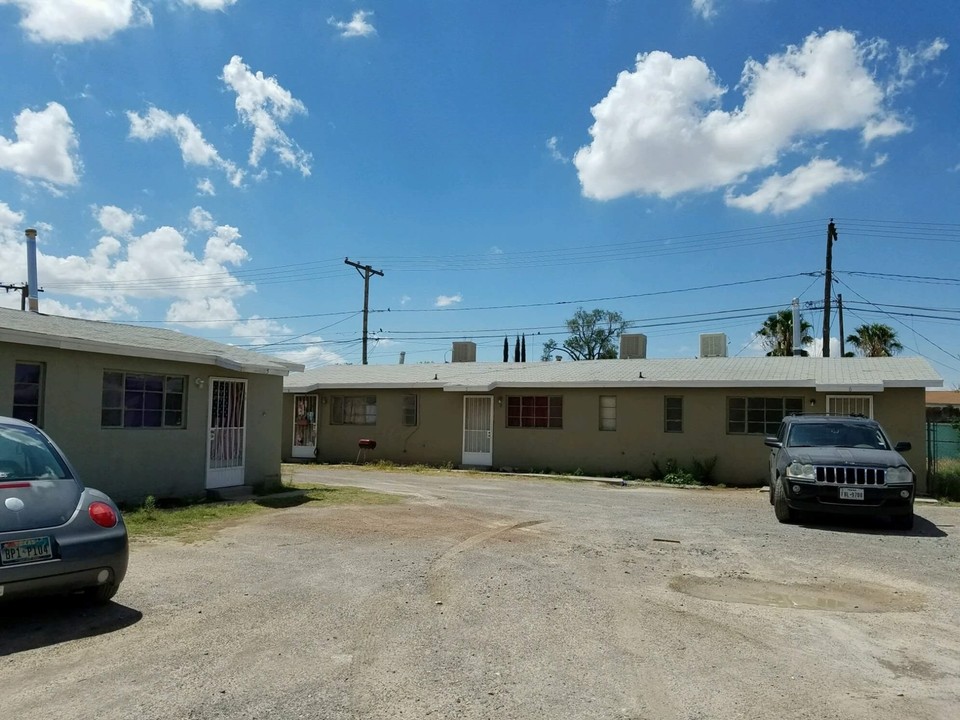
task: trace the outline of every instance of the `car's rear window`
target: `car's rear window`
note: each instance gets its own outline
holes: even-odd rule
[[[71,479],[71,474],[44,436],[36,428],[10,425],[0,425],[0,481],[15,479]]]

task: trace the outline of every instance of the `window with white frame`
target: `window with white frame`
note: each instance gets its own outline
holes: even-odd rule
[[[873,418],[873,413],[872,396],[866,395],[828,395],[826,399],[827,403],[826,407],[828,415],[862,415],[869,418]]]
[[[403,396],[402,411],[402,424],[405,426],[418,426],[418,396],[415,394],[408,394]]]
[[[101,427],[130,428],[140,427],[153,428],[184,428],[185,393],[186,377],[157,374],[129,373],[118,371],[105,371],[103,375],[101,414]]]
[[[359,425],[375,425],[377,420],[377,396],[334,396],[331,400],[331,407],[330,424]]]
[[[612,395],[601,395],[599,398],[599,429],[602,431],[615,431],[617,427],[617,397]]]

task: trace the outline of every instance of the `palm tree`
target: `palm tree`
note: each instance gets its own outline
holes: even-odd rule
[[[864,357],[888,357],[901,351],[904,347],[896,338],[896,333],[890,326],[879,323],[861,325],[856,329],[855,334],[848,335],[846,341],[858,350]]]
[[[757,333],[763,347],[768,349],[767,356],[793,356],[793,314],[791,309],[784,309],[773,315],[769,316]],[[813,340],[808,331],[812,329],[812,325],[801,318],[800,322],[801,338],[801,347],[811,344]],[[809,354],[806,350],[801,350],[801,354],[805,357]]]

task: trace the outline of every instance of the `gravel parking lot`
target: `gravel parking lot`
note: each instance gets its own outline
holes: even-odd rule
[[[678,489],[454,473],[438,475],[302,466],[297,479],[405,494],[407,502],[384,506],[298,507],[264,512],[192,545],[169,540],[133,543],[130,571],[114,603],[99,609],[49,602],[0,606],[0,717],[22,720],[57,718],[526,718],[709,719],[720,718],[955,719],[960,705],[960,508],[920,505],[914,532],[895,532],[884,522],[813,521],[792,527],[777,524],[766,495],[755,491]]]

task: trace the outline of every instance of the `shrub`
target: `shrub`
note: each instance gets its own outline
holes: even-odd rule
[[[683,469],[677,469],[672,472],[667,473],[662,479],[664,483],[680,485],[695,484],[697,481],[692,473]]]
[[[956,501],[960,501],[960,459],[944,459],[939,461],[936,474],[931,476],[931,485],[937,497],[943,500]]]
[[[718,459],[716,455],[701,461],[697,457],[692,458],[690,472],[697,483],[705,485],[712,485],[716,483],[713,474]]]

